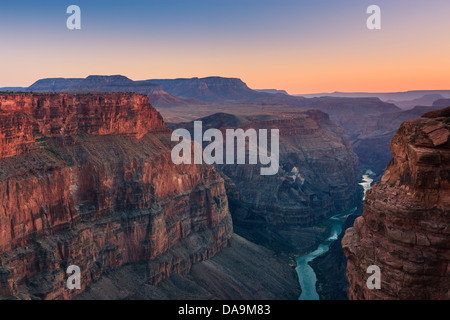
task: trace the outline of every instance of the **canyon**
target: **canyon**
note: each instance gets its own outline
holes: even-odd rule
[[[240,116],[248,116],[260,114],[277,115],[284,113],[295,113],[302,109],[319,109],[328,114],[331,120],[344,128],[355,152],[358,156],[362,165],[373,170],[377,175],[376,180],[379,180],[392,155],[388,147],[390,141],[401,122],[419,116],[418,111],[410,110],[404,111],[391,102],[401,101],[411,99],[410,104],[425,102],[431,102],[434,98],[447,97],[448,91],[425,91],[385,94],[350,94],[340,93],[294,96],[274,90],[260,91],[251,89],[241,79],[216,77],[181,79],[155,79],[134,81],[122,75],[106,76],[91,75],[85,78],[56,78],[42,79],[25,88],[7,88],[3,90],[14,90],[38,92],[90,91],[94,90],[112,92],[134,92],[148,95],[153,106],[157,108],[167,122],[176,123],[187,122],[217,113],[225,113]],[[376,147],[366,147],[372,144]]]
[[[438,111],[448,100],[440,99],[431,107],[416,107],[406,111],[374,97],[294,97],[278,91],[254,91],[239,79],[214,77],[186,79],[134,81],[122,76],[90,76],[84,79],[42,79],[27,88],[13,88],[19,92],[0,93],[0,298],[15,299],[297,299],[301,291],[294,269],[293,257],[312,252],[329,235],[328,217],[359,207],[344,223],[343,229],[354,226],[332,243],[328,252],[310,263],[318,277],[317,292],[322,299],[345,299],[348,293],[349,299],[447,298],[448,227],[448,110]],[[238,165],[174,164],[170,156],[176,142],[171,141],[171,129],[184,128],[193,133],[195,120],[201,121],[205,130],[213,128],[225,133],[227,129],[279,129],[280,153],[279,173],[272,176],[260,176],[261,165]],[[365,267],[379,263],[383,276],[382,291],[370,291],[365,286]],[[363,171],[370,168],[375,172],[374,179],[379,182],[367,195],[362,219],[362,190],[356,182]],[[66,267],[79,264],[82,271],[82,290],[75,292],[65,289]],[[427,280],[436,288],[428,291]],[[425,113],[425,119],[410,121]],[[417,290],[429,292],[419,297]],[[349,282],[344,276],[346,265]]]
[[[0,93],[0,245],[0,299],[78,299],[294,299],[300,291],[293,268],[275,253],[234,234],[224,181],[213,165],[174,165],[170,156],[174,144],[171,140],[171,131],[165,124],[160,114],[150,105],[148,96],[134,93],[23,93]],[[72,264],[81,268],[81,290],[66,289],[67,269]]]
[[[0,298],[14,297],[22,299],[71,299],[77,292],[65,289],[66,268],[70,265],[80,266],[82,273],[82,291],[108,271],[135,262],[147,262],[145,270],[148,284],[155,285],[173,274],[188,274],[193,263],[210,258],[227,246],[232,235],[232,227],[223,180],[213,167],[204,165],[188,166],[175,166],[170,159],[170,130],[165,126],[161,116],[150,104],[147,96],[129,93],[38,94],[19,93],[15,94],[0,94],[0,164]]]
[[[206,127],[222,122],[218,129],[230,127],[280,129],[282,142],[282,174],[267,181],[262,176],[254,180],[258,166],[224,165],[215,167],[206,165],[174,165],[169,154],[175,143],[170,140],[171,132],[158,112],[150,105],[148,96],[134,93],[34,93],[0,93],[1,146],[0,193],[2,204],[0,219],[0,297],[24,299],[83,299],[109,297],[115,299],[152,298],[174,298],[175,292],[184,297],[265,299],[270,298],[296,299],[300,290],[290,259],[275,252],[282,246],[289,251],[304,251],[320,239],[326,228],[318,228],[314,225],[335,212],[352,207],[358,200],[358,189],[355,180],[357,161],[343,130],[332,122],[326,114],[318,110],[299,110],[281,117],[264,115],[249,117],[221,114],[205,119]],[[66,267],[77,264],[82,270],[82,288],[78,293],[65,289]],[[255,281],[256,266],[263,270],[266,281]],[[239,231],[246,239],[234,234],[230,208]],[[185,283],[187,292],[176,287],[176,283]],[[235,263],[229,263],[226,257],[232,257]],[[257,258],[261,262],[255,266],[252,262]],[[243,187],[253,180],[251,188]]]
[[[350,285],[348,291],[348,299],[364,299],[385,300],[397,299],[406,300],[417,299],[446,300],[450,299],[450,231],[449,227],[450,187],[450,107],[440,110],[427,112],[419,119],[405,121],[400,127],[391,142],[391,149],[393,156],[380,182],[375,184],[367,193],[362,216],[356,219],[353,228],[348,228],[342,241],[343,250],[348,260],[346,273]],[[366,284],[367,277],[366,270],[371,265],[377,265],[381,271],[381,289],[370,290]]]
[[[279,169],[277,174],[272,176],[260,176],[260,165],[242,164],[214,165],[224,178],[234,225],[239,234],[254,242],[268,247],[276,251],[303,252],[313,247],[325,231],[322,229],[314,230],[319,222],[336,214],[354,208],[360,200],[361,194],[357,183],[358,159],[352,150],[344,129],[332,122],[327,114],[317,109],[297,109],[296,112],[285,113],[281,115],[256,115],[240,116],[223,113],[219,113],[195,120],[201,122],[204,128],[217,128],[224,132],[229,129],[274,129],[279,129]],[[192,133],[194,129],[194,122],[169,124],[171,128],[184,128]]]
[[[416,106],[412,109],[404,111],[384,113],[367,117],[364,127],[352,141],[352,148],[358,155],[360,162],[375,172],[375,180],[379,182],[392,156],[390,148],[390,143],[395,134],[402,123],[407,120],[419,118],[423,113],[442,108],[437,106],[425,107]]]

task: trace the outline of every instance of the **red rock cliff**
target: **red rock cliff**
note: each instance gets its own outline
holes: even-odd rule
[[[450,109],[424,115],[430,119],[409,120],[403,123],[391,142],[391,149],[394,155],[380,183],[378,183],[367,193],[363,216],[356,220],[353,228],[348,229],[342,242],[344,251],[348,259],[347,276],[350,284],[348,295],[350,299],[450,299],[450,138]],[[367,277],[366,270],[369,265],[378,265],[381,270],[381,289],[369,290],[366,285]]]
[[[232,229],[223,180],[211,166],[175,166],[170,159],[170,134],[158,112],[150,105],[147,96],[127,93],[57,94],[0,94],[0,297],[55,299],[68,299],[86,289],[106,271],[133,262],[148,263],[150,284],[154,284],[174,273],[186,274],[194,262],[211,257],[227,245]],[[82,291],[65,289],[66,268],[70,265],[78,265],[82,272]]]
[[[0,141],[0,158],[9,157],[19,154],[36,146],[34,142],[37,138],[67,136],[85,133],[101,135],[116,134],[133,136],[140,138],[149,132],[165,131],[165,127],[161,117],[155,109],[149,107],[149,102],[147,96],[132,94],[84,94],[80,95],[62,94],[29,94],[20,93],[14,94],[0,95],[0,118],[1,122]]]

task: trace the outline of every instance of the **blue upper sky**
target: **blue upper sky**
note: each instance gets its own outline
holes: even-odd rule
[[[0,39],[3,44],[0,51],[0,86],[25,86],[42,77],[82,77],[92,74],[123,74],[134,79],[186,77],[215,75],[240,77],[253,87],[286,89],[294,94],[318,91],[379,91],[428,88],[445,89],[450,71],[449,61],[450,47],[447,40],[450,29],[450,0],[341,0],[166,0],[154,1],[92,0],[73,1],[49,0],[39,1],[1,0],[0,5]],[[371,4],[378,4],[382,10],[382,31],[369,31],[366,27],[366,8]],[[82,30],[71,31],[66,28],[66,8],[71,4],[79,5],[82,13]]]

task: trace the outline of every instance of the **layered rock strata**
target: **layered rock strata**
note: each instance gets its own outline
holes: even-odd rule
[[[270,165],[248,164],[248,156],[245,164],[233,164],[215,165],[224,177],[230,207],[236,232],[249,240],[278,251],[302,254],[312,249],[326,237],[327,229],[317,226],[318,222],[337,213],[346,211],[355,207],[360,200],[360,190],[357,182],[358,160],[352,150],[344,129],[332,122],[324,112],[314,109],[296,109],[295,112],[284,112],[277,115],[268,114],[252,115],[239,115],[219,113],[199,119],[202,123],[203,129],[216,128],[221,130],[225,141],[227,129],[260,130],[279,130],[279,169],[276,175],[261,175],[261,167]],[[172,124],[172,128],[185,128],[192,132],[194,125],[192,121],[187,123]]]
[[[204,165],[173,165],[170,156],[171,147],[170,132],[159,114],[150,104],[147,96],[126,93],[43,94],[0,94],[0,298],[70,299],[84,290],[108,271],[133,262],[149,263],[146,270],[149,284],[155,284],[175,273],[187,275],[193,263],[210,258],[226,246],[233,232],[223,180],[213,167]],[[66,285],[68,265],[78,265],[81,270],[81,290],[67,290]]]
[[[367,192],[363,215],[356,220],[353,228],[348,229],[342,243],[345,254],[348,259],[347,276],[350,285],[348,295],[350,299],[450,299],[450,138],[450,108],[431,112],[424,115],[427,119],[410,120],[403,123],[391,142],[391,150],[394,155],[381,181]],[[370,265],[378,265],[381,271],[381,289],[370,290],[366,284],[366,280],[370,275],[365,272]]]
[[[281,228],[293,226],[310,226],[334,213],[349,210],[355,206],[359,199],[359,189],[356,180],[358,161],[342,128],[333,123],[325,112],[312,109],[275,116],[271,115],[241,116],[218,114],[201,119],[204,127],[220,128],[224,134],[228,128],[255,129],[279,130],[279,172],[274,175],[261,175],[261,165],[236,165],[230,164],[216,166],[226,177],[226,185],[235,224],[254,226],[260,225]]]

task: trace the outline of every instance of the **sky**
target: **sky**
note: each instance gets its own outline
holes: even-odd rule
[[[81,78],[91,75],[109,75],[122,74],[134,80],[219,76],[240,78],[253,89],[283,89],[292,94],[327,92],[391,92],[413,90],[450,90],[450,0],[182,0],[81,0],[46,0],[40,1],[0,0],[0,87],[29,86],[38,79],[52,77]],[[369,30],[365,24],[370,15],[365,12],[372,3],[381,7],[381,30]],[[68,5],[78,5],[81,10],[81,30],[69,30],[65,24],[70,15],[66,13]]]

